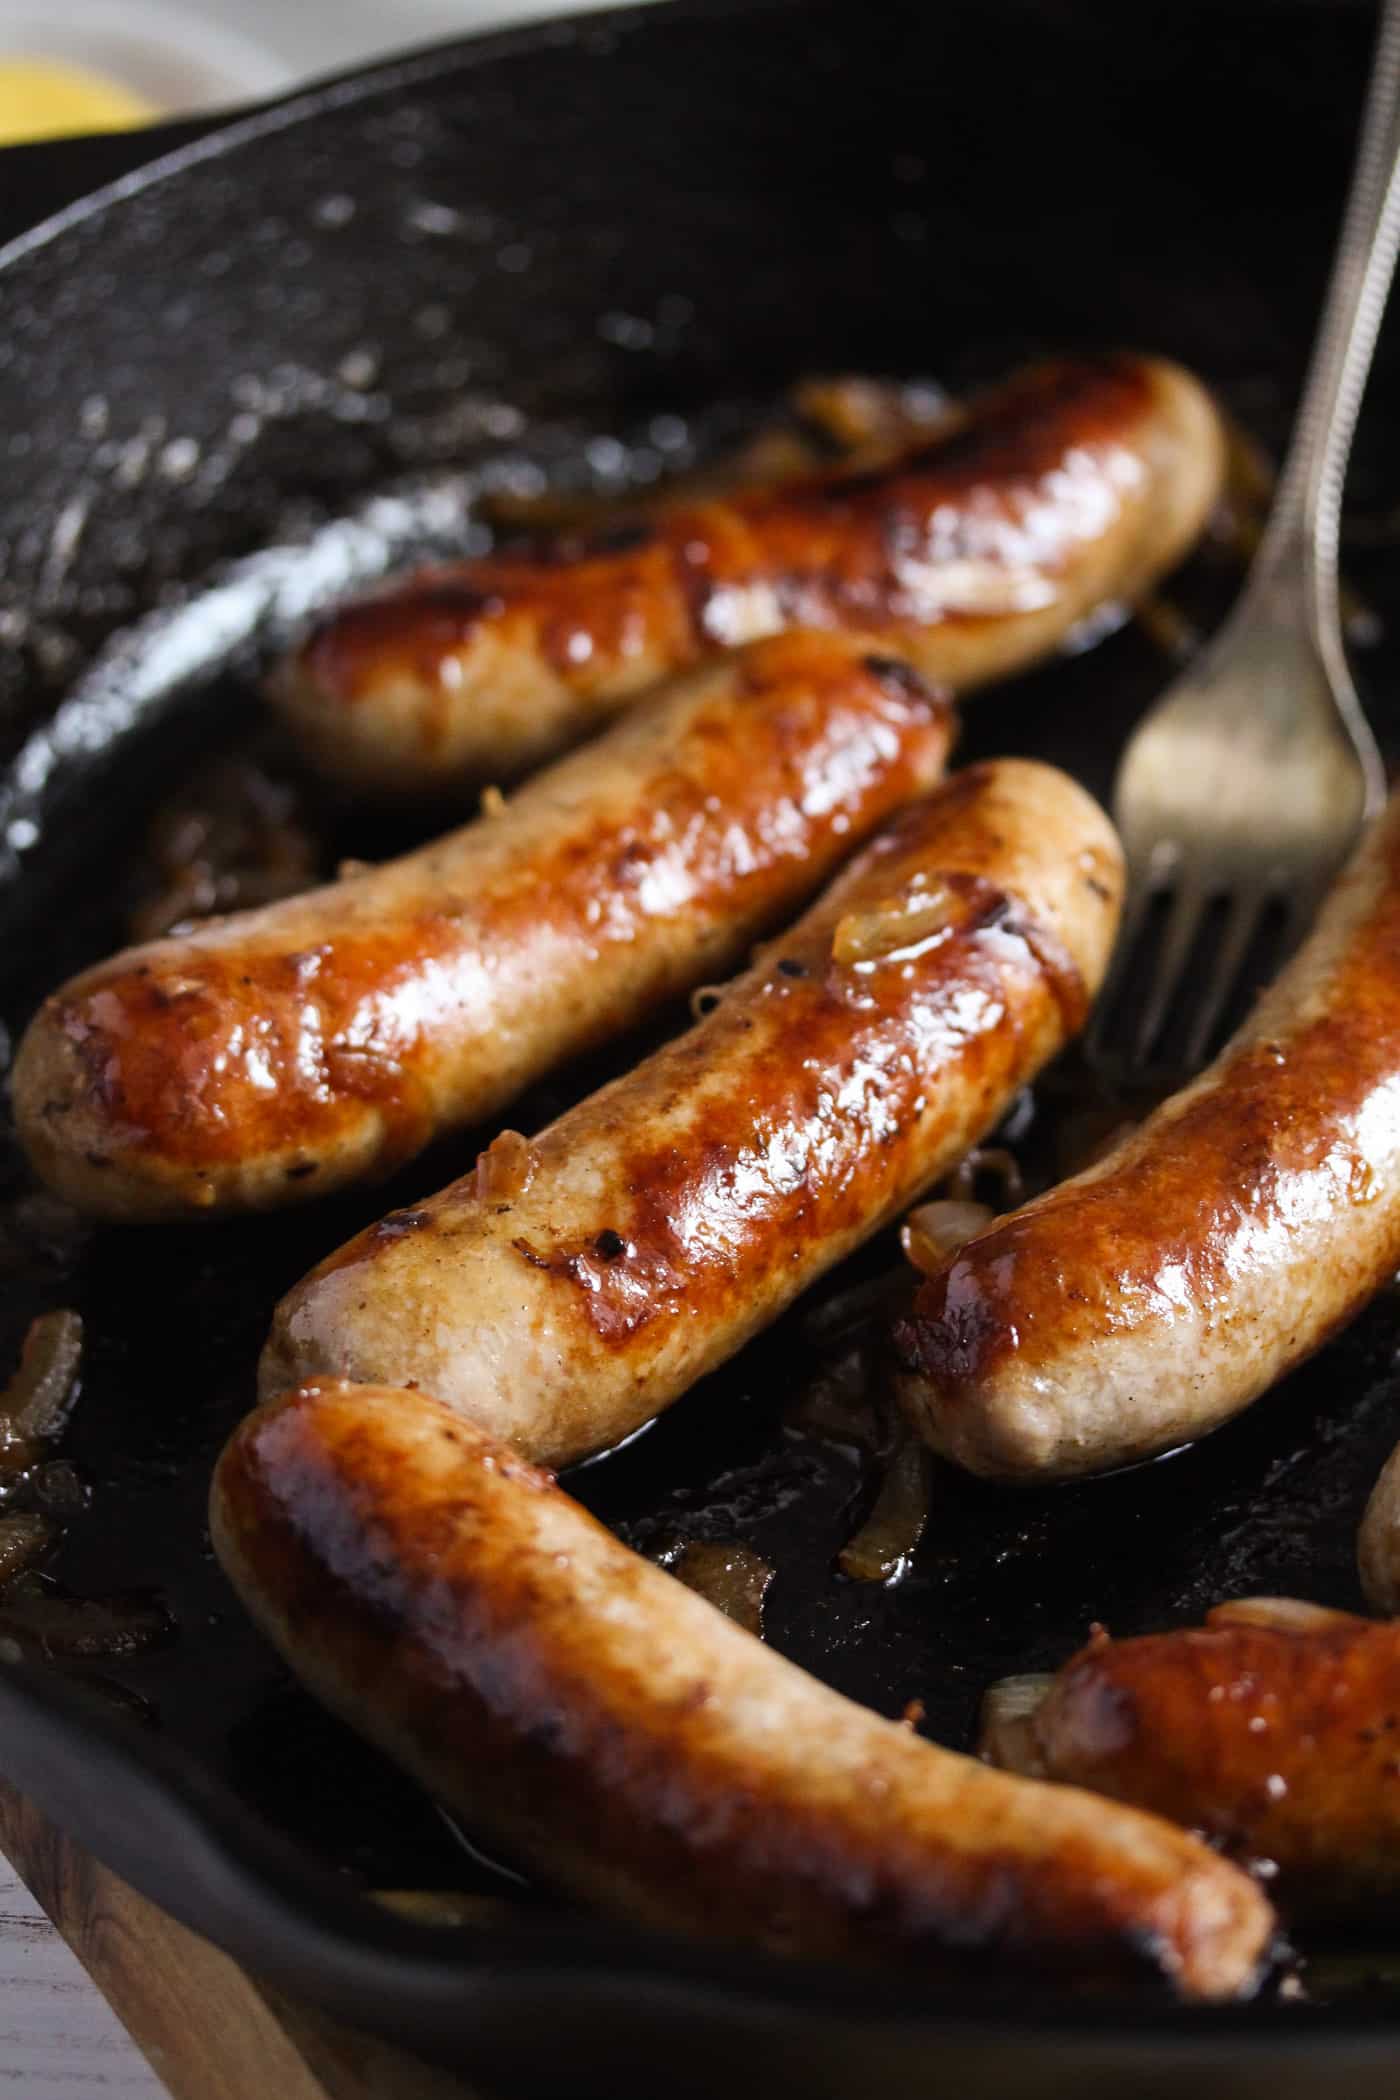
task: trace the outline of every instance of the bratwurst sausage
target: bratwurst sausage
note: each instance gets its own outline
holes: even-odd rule
[[[479,1831],[564,1888],[648,1925],[791,1953],[906,1960],[936,1974],[940,1957],[999,1956],[1093,1980],[1156,1975],[1190,1998],[1228,1998],[1248,1992],[1272,1935],[1272,1910],[1254,1884],[1182,1830],[1077,1792],[1013,1778],[936,1747],[822,1686],[611,1536],[542,1473],[425,1394],[331,1383],[304,1387],[254,1414],[235,1433],[218,1466],[211,1505],[215,1549],[252,1615],[313,1692]]]
[[[81,1208],[124,1220],[270,1208],[385,1171],[436,1136],[491,1114],[534,1079],[741,957],[756,934],[810,894],[858,840],[938,778],[951,737],[950,714],[905,664],[855,637],[795,632],[698,671],[523,788],[504,810],[403,859],[322,890],[118,955],[49,998],[22,1042],[13,1085],[19,1131],[41,1175]]]
[[[696,1027],[563,1116],[530,1144],[514,1133],[497,1140],[471,1177],[362,1233],[315,1271],[279,1306],[260,1374],[265,1395],[320,1373],[429,1389],[528,1456],[558,1466],[618,1442],[726,1358],[965,1151],[1081,1020],[1110,948],[1122,882],[1120,850],[1104,815],[1074,783],[1046,766],[1010,761],[970,768],[894,822]]]
[[[1067,1476],[1123,1465],[1203,1435],[1241,1410],[1339,1328],[1400,1265],[1400,798],[1394,799],[1337,881],[1306,944],[1215,1063],[1095,1165],[985,1229],[919,1290],[911,1315],[896,1328],[900,1396],[912,1423],[937,1450],[986,1476]]]
[[[964,689],[1040,658],[1102,601],[1131,598],[1182,555],[1199,532],[1220,488],[1224,444],[1211,400],[1191,377],[1161,361],[1117,356],[1039,365],[973,402],[962,419],[893,463],[667,506],[602,536],[419,571],[378,595],[331,614],[273,679],[272,694],[311,757],[328,773],[384,789],[434,790],[463,779],[504,779],[582,738],[651,682],[728,647],[798,625],[895,633],[925,677]]]
[[[1273,1862],[1277,1897],[1290,1920],[1393,1911],[1400,1874],[1400,1628],[1286,1599],[1254,1599],[1217,1607],[1204,1626],[1126,1640],[1095,1639],[1060,1670],[1017,1734],[984,1740],[984,1752],[1012,1769],[1091,1789],[1199,1830],[1243,1860]]]

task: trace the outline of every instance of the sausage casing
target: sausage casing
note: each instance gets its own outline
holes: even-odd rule
[[[1400,800],[1393,800],[1336,884],[1309,939],[1216,1062],[1097,1164],[988,1227],[924,1284],[896,1335],[901,1399],[913,1424],[937,1450],[979,1473],[1003,1477],[1070,1475],[1123,1465],[1203,1435],[1246,1406],[1348,1319],[1400,1264]]]
[[[333,886],[121,954],[63,987],[41,1008],[20,1049],[13,1088],[19,1130],[40,1173],[72,1201],[101,1215],[129,1220],[270,1207],[386,1171],[436,1136],[491,1114],[542,1072],[633,1024],[662,1002],[739,960],[757,933],[807,897],[862,837],[939,776],[951,736],[949,711],[902,661],[848,635],[798,633],[755,645],[690,677],[524,787],[504,808],[416,853]]]
[[[1218,419],[1206,393],[1180,369],[1152,359],[1115,356],[1039,365],[973,401],[962,419],[891,464],[671,505],[597,538],[424,570],[324,620],[274,678],[271,694],[313,759],[327,772],[384,789],[436,790],[453,781],[507,778],[583,737],[653,681],[735,644],[800,625],[895,633],[925,676],[962,690],[1012,671],[1045,654],[1102,601],[1131,598],[1182,555],[1200,530],[1219,489],[1224,455]]]
[[[826,1689],[612,1537],[543,1474],[426,1395],[330,1383],[301,1389],[251,1416],[234,1435],[217,1469],[211,1513],[220,1561],[263,1628],[317,1696],[402,1763],[468,1823],[558,1885],[644,1923],[787,1952],[909,1960],[935,1971],[940,1957],[988,1953],[1094,1979],[1156,1974],[1190,1997],[1230,1997],[1248,1990],[1272,1931],[1271,1907],[1248,1879],[1172,1826],[1067,1789],[1037,1786],[940,1749]]]
[[[359,1235],[299,1284],[279,1306],[260,1374],[264,1394],[320,1374],[429,1389],[532,1458],[559,1466],[620,1441],[729,1355],[961,1155],[1080,1021],[1110,949],[1120,893],[1121,855],[1107,820],[1078,786],[1046,766],[1008,761],[971,768],[898,818],[693,1029],[561,1117],[531,1143],[499,1139],[472,1175]]]
[[[1213,1610],[1204,1626],[1133,1639],[1093,1641],[1063,1667],[1030,1717],[1018,1768],[1131,1803],[1200,1831],[1244,1860],[1273,1862],[1278,1900],[1289,1918],[1337,1918],[1393,1905],[1400,1886],[1400,1627],[1280,1600],[1254,1600]]]

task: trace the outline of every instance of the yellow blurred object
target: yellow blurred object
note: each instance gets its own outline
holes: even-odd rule
[[[0,146],[74,134],[131,128],[154,119],[159,112],[143,98],[119,82],[67,63],[33,58],[0,56]]]

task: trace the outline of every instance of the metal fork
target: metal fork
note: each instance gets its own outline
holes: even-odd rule
[[[1353,182],[1305,392],[1269,521],[1240,599],[1217,638],[1138,726],[1120,764],[1112,805],[1128,858],[1128,901],[1115,971],[1090,1048],[1122,1077],[1152,1065],[1190,1071],[1203,1063],[1247,962],[1257,957],[1267,922],[1278,961],[1295,947],[1365,818],[1384,800],[1383,768],[1346,665],[1338,606],[1338,555],[1342,486],[1356,420],[1400,241],[1400,0],[1385,0]],[[1147,977],[1147,992],[1130,1018],[1123,1015],[1127,987]],[[1164,1055],[1164,1035],[1179,1051]],[[1219,931],[1208,955],[1208,929]]]

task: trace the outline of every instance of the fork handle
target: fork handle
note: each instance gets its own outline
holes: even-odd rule
[[[1337,573],[1343,483],[1353,435],[1400,242],[1400,0],[1384,0],[1364,111],[1359,148],[1343,226],[1301,404],[1269,522],[1251,579],[1264,588],[1304,584],[1303,598],[1315,638],[1340,650]]]

